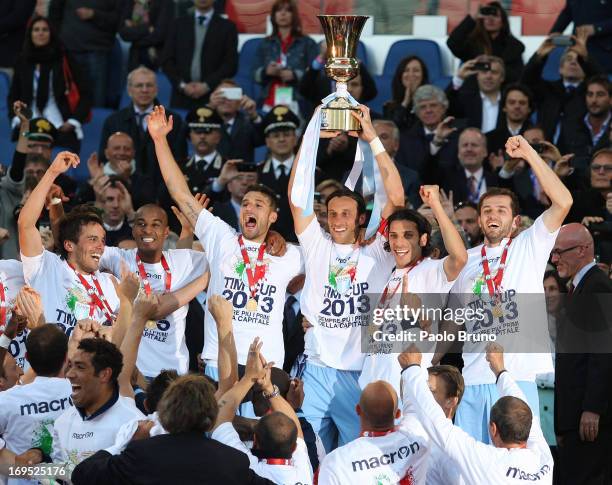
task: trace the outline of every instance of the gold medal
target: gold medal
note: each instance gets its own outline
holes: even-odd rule
[[[146,328],[149,329],[153,329],[157,327],[157,322],[154,320],[148,320],[145,325]]]
[[[250,298],[247,303],[246,306],[246,310],[251,312],[256,311],[257,311],[258,307],[258,303],[257,302],[254,298]]]
[[[495,318],[499,318],[503,316],[503,311],[500,304],[496,304],[492,309],[492,313]]]

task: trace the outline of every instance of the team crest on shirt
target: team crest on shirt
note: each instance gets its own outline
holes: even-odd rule
[[[377,475],[374,477],[373,485],[385,485],[394,483],[388,475],[384,473],[382,473]]]
[[[249,286],[247,273],[246,269],[246,265],[242,259],[237,257],[233,265],[233,269],[237,277],[244,283],[247,288]],[[262,263],[264,267],[264,275],[266,275],[268,274],[268,271],[270,262],[269,258],[264,257]],[[252,262],[251,264],[254,265],[254,258],[251,258]],[[251,268],[251,271],[254,271],[254,268]],[[266,277],[264,276],[264,281]]]
[[[52,451],[53,437],[50,428],[53,426],[54,420],[50,419],[51,420],[43,420],[39,423],[37,428],[33,432],[32,437],[31,448],[38,448],[42,450],[45,454],[49,455]]]
[[[89,318],[90,306],[90,298],[86,291],[79,287],[72,287],[67,293],[65,299],[66,305],[77,320]]]
[[[328,281],[329,285],[335,290],[342,294],[346,293],[351,289],[352,281],[354,281],[357,269],[357,262],[350,260],[344,265],[334,264],[330,266]]]

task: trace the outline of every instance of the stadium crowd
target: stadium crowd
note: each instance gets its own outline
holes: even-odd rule
[[[327,48],[302,32],[296,0],[271,1],[272,32],[257,47],[251,81],[259,85],[258,96],[248,97],[236,76],[238,65],[238,30],[214,0],[1,0],[0,5],[0,70],[11,79],[7,102],[15,150],[0,179],[0,483],[35,483],[56,480],[78,484],[138,483],[416,484],[612,484],[612,145],[612,8],[607,1],[568,1],[547,37],[525,64],[523,43],[510,32],[508,16],[500,2],[484,3],[449,34],[447,47],[462,62],[445,89],[431,83],[427,60],[408,52],[397,66],[382,113],[367,107],[379,88],[363,61],[348,88],[362,130],[348,133],[319,130],[321,100],[337,88],[325,73]],[[117,35],[130,44],[127,81],[128,105],[118,107],[110,92],[111,53]],[[83,161],[78,157],[93,107],[113,108],[99,133],[100,147]],[[556,82],[542,77],[547,58],[562,45]],[[159,71],[173,86],[168,107],[158,101]],[[435,319],[414,311],[427,307],[442,310]],[[71,178],[71,170],[86,165],[86,178]],[[560,34],[573,21],[573,35]]]

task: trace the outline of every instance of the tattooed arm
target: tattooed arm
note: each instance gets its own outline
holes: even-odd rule
[[[154,142],[156,154],[162,175],[170,194],[177,204],[182,213],[193,227],[195,227],[200,212],[203,208],[192,194],[183,174],[173,156],[166,137],[173,127],[173,121],[172,116],[166,118],[165,111],[163,106],[157,106],[149,117],[147,124],[148,130]]]

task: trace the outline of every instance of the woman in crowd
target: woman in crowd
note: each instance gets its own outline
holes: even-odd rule
[[[453,54],[464,62],[483,54],[498,56],[504,60],[506,69],[506,83],[514,82],[519,79],[523,68],[522,54],[525,48],[524,44],[512,35],[510,31],[508,16],[499,2],[493,1],[481,6],[476,19],[469,15],[451,32],[447,40],[447,45]]]
[[[140,65],[156,70],[159,65],[159,60],[164,41],[170,25],[174,18],[174,4],[172,0],[129,0],[124,2],[119,29],[119,34],[124,41],[131,43],[128,65],[128,73]]]
[[[383,108],[383,116],[387,119],[393,120],[400,129],[409,129],[417,118],[413,112],[413,95],[417,88],[421,86],[429,83],[428,70],[424,62],[417,56],[412,55],[401,60],[396,69],[392,82],[392,99],[386,102]]]
[[[258,47],[253,65],[255,81],[261,85],[263,89],[259,102],[265,111],[278,104],[287,104],[277,92],[278,88],[291,88],[285,92],[285,96],[290,97],[293,103],[292,110],[297,113],[298,89],[299,83],[304,73],[318,54],[317,44],[309,37],[302,34],[301,25],[296,0],[276,0],[271,10],[271,20],[273,31],[271,35],[263,39]]]
[[[12,111],[13,103],[18,100],[25,102],[32,112],[32,117],[43,117],[50,121],[59,132],[54,145],[64,147],[78,153],[80,146],[80,141],[83,137],[82,126],[88,116],[91,106],[91,93],[80,68],[67,54],[46,17],[34,16],[27,29],[23,50],[16,62],[14,76],[9,94],[8,105],[11,111],[13,129],[18,128],[19,120]],[[69,99],[70,81],[72,81],[73,93],[75,86],[78,91],[78,101],[71,106]]]

